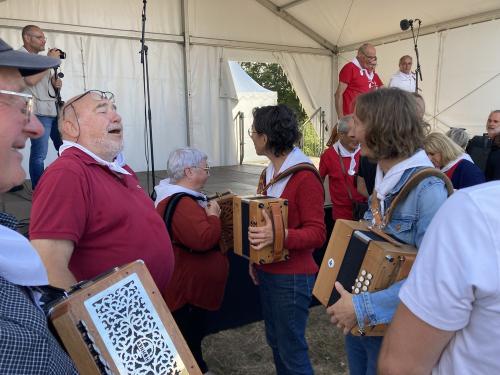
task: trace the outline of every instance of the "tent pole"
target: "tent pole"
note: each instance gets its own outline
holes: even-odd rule
[[[186,112],[186,144],[188,147],[191,146],[191,139],[192,117],[192,104],[191,81],[191,72],[190,51],[191,41],[190,43],[189,22],[189,0],[182,0],[182,9],[184,41],[184,72],[185,90]]]

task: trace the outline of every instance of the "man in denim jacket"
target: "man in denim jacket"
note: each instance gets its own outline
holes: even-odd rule
[[[433,166],[422,148],[425,130],[417,114],[417,103],[411,95],[398,89],[383,89],[360,96],[357,100],[355,114],[356,138],[360,141],[362,154],[378,162],[375,189],[376,196],[371,197],[379,200],[382,216],[397,194],[414,173],[421,169]],[[398,293],[403,282],[399,282],[385,290],[373,293],[368,292],[357,295],[352,295],[344,289],[339,282],[335,286],[341,296],[338,302],[327,309],[333,323],[346,334],[346,348],[351,375],[375,374],[377,359],[383,337],[370,336],[358,337],[348,334],[356,324],[361,328],[367,325],[390,323],[399,302]],[[392,235],[400,241],[418,247],[432,218],[447,197],[447,192],[443,181],[436,177],[429,177],[422,180],[394,210],[391,220],[383,228],[386,233]],[[372,213],[368,211],[365,216],[368,221],[373,219]]]

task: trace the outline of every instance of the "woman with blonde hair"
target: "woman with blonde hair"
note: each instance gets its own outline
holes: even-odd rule
[[[485,178],[483,173],[480,168],[475,165],[467,154],[452,139],[441,133],[435,132],[428,135],[424,142],[424,149],[435,167],[439,169],[449,177],[455,189],[459,189],[471,186],[485,182]]]

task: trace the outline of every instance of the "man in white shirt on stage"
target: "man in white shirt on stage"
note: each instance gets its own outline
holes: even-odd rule
[[[396,87],[409,92],[416,92],[416,80],[415,73],[411,72],[412,62],[412,57],[408,55],[400,57],[399,64],[399,71],[392,76],[388,87]]]

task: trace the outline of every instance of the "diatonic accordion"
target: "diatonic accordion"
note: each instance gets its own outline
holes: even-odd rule
[[[273,263],[287,260],[289,256],[288,250],[284,248],[285,229],[287,228],[288,216],[288,201],[284,199],[265,196],[263,195],[254,195],[252,196],[235,196],[233,199],[233,220],[234,242],[234,253],[249,259],[251,263],[262,264]],[[265,218],[262,212],[262,208],[266,210],[273,223],[274,235],[274,243],[259,250],[255,249],[250,243],[248,237],[248,228],[251,226],[260,227],[265,225]]]
[[[148,270],[142,261],[135,261],[88,282],[78,285],[77,289],[52,307],[49,313],[50,319],[57,333],[80,373],[85,375],[110,374],[151,375],[155,374],[182,375],[202,375]]]
[[[345,289],[355,294],[366,292],[373,292],[385,289],[396,282],[407,277],[415,259],[417,251],[414,247],[381,237],[370,229],[366,223],[340,219],[336,222],[313,289],[313,295],[325,306],[333,305],[341,297],[334,287],[336,281],[340,282]],[[379,336],[384,335],[387,325],[383,324],[367,327],[361,330],[356,326],[351,332],[356,335],[366,335]]]

